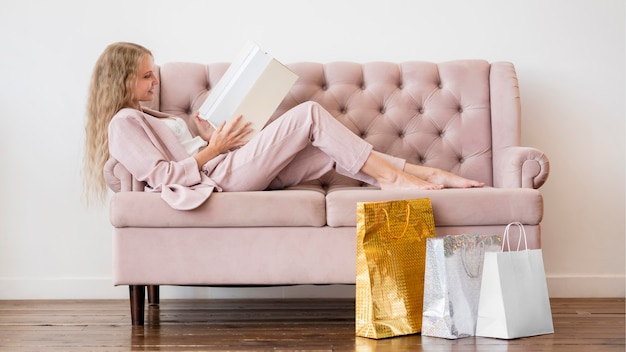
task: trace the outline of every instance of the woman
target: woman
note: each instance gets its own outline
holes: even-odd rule
[[[170,205],[178,209],[191,209],[205,201],[212,191],[253,191],[283,188],[316,178],[334,168],[337,172],[385,189],[411,188],[433,190],[448,187],[482,187],[484,183],[466,179],[442,170],[408,163],[401,159],[373,151],[372,146],[348,130],[317,103],[309,102],[298,105],[268,126],[249,142],[244,139],[251,132],[248,124],[237,125],[241,117],[214,129],[196,114],[193,120],[199,135],[193,135],[181,119],[141,107],[139,103],[153,100],[154,87],[159,83],[155,75],[152,53],[144,47],[131,43],[114,43],[107,47],[96,63],[91,82],[88,100],[86,130],[85,179],[89,196],[104,199],[107,191],[102,169],[109,156],[117,159],[138,180],[145,181],[150,189],[161,193]]]

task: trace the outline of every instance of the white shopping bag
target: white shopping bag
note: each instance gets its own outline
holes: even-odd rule
[[[517,221],[506,226],[502,240],[503,250],[506,243],[508,251],[485,253],[483,269],[476,330],[476,336],[509,339],[553,333],[554,330],[541,249],[529,250],[527,246],[526,234],[522,224]],[[517,251],[510,251],[509,230],[511,226],[518,226],[520,234]],[[526,246],[524,250],[520,250],[522,237]]]

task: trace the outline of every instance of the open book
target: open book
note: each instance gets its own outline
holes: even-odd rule
[[[243,116],[242,121],[250,121],[253,132],[249,135],[249,139],[258,133],[263,128],[298,78],[298,76],[281,63],[266,53],[255,42],[249,42],[244,47],[209,94],[199,110],[200,118],[207,120],[214,127],[219,126],[222,122],[231,120],[239,115]]]

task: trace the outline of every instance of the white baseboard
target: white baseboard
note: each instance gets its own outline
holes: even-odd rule
[[[0,299],[5,300],[34,299],[128,299],[128,288],[124,286],[114,287],[110,278],[67,278],[45,279],[40,278],[30,279],[8,278],[0,278]],[[161,298],[165,299],[188,298],[339,298],[351,298],[355,296],[355,285],[297,285],[296,286],[270,287],[230,288],[212,287],[188,287],[164,286],[161,290]],[[626,291],[626,281],[624,276],[617,275],[591,276],[569,276],[549,275],[547,279],[549,292],[551,297],[625,297]]]
[[[128,298],[128,288],[123,286],[117,287],[113,286],[111,278],[68,277],[70,278],[0,278],[0,299],[7,300],[18,300],[23,299],[27,300],[38,299],[111,299]]]
[[[53,279],[35,278],[31,279],[9,278],[0,278],[0,300],[11,300],[60,299],[128,299],[128,286],[113,286],[111,278],[61,278]],[[298,285],[294,286],[264,287],[229,288],[225,287],[197,287],[163,286],[160,291],[161,299],[196,298],[232,299],[247,298],[350,298],[355,296],[355,290],[354,285]]]
[[[619,297],[624,298],[626,293],[626,280],[624,275],[606,275],[584,276],[562,275],[548,275],[547,280],[549,293],[551,297],[575,298],[604,297]]]
[[[197,298],[230,299],[261,298],[355,298],[355,285],[296,285],[294,286],[264,287],[234,288],[222,287],[177,287],[165,286],[161,288],[161,297],[178,298]]]

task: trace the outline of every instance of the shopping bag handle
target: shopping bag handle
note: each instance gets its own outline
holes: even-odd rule
[[[518,226],[518,227],[520,231],[520,235],[518,240],[517,251],[521,250],[520,249],[522,236],[524,240],[525,250],[528,250],[528,247],[526,234],[525,230],[523,226],[524,225],[519,222],[511,222],[505,228],[502,240],[502,251],[504,251],[505,243],[506,243],[508,251],[511,251],[510,242],[509,230],[511,226]]]
[[[461,259],[464,269],[469,278],[475,278],[479,277],[482,270],[482,266],[484,259],[485,248],[485,244],[483,241],[479,241],[477,245],[481,250],[481,260],[478,261],[478,265],[476,273],[471,272],[467,264],[467,244],[464,242],[462,242]]]
[[[408,201],[405,202],[406,206],[406,220],[404,229],[402,233],[398,236],[392,236],[391,228],[390,224],[389,215],[387,209],[382,209],[385,215],[387,228],[388,232],[388,237],[395,239],[402,238],[405,234],[407,230],[409,225],[410,213],[410,206]]]

